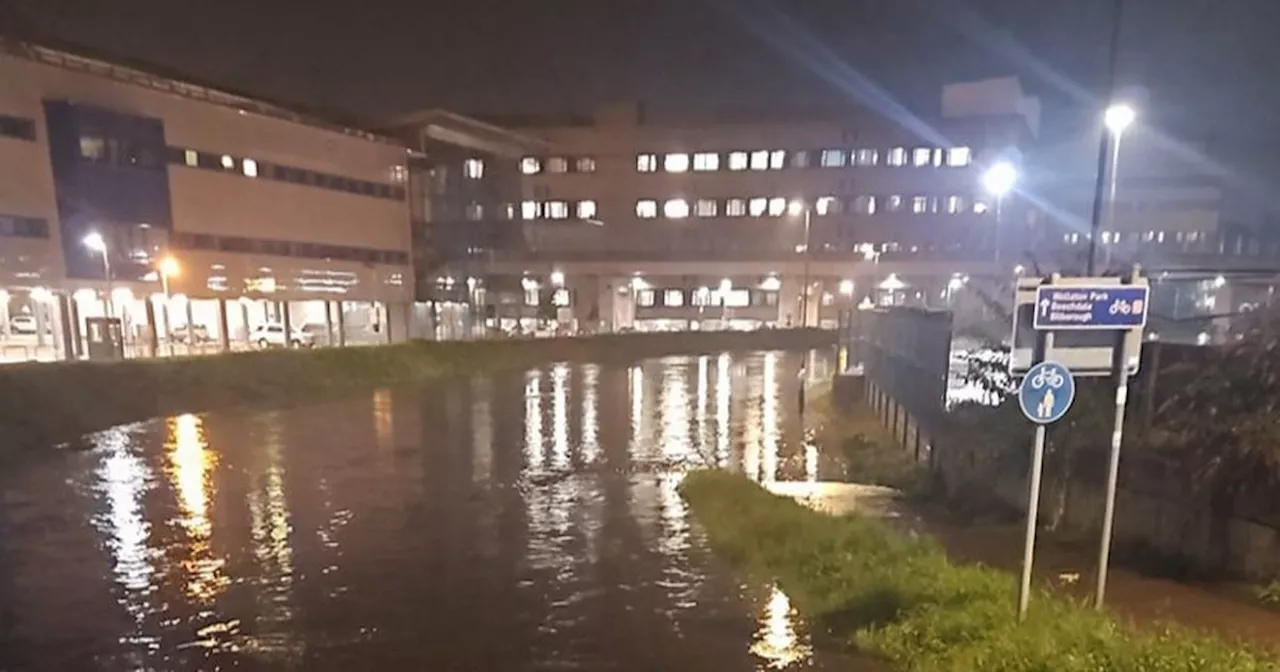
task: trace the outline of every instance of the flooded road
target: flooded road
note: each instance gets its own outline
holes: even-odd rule
[[[795,617],[786,595],[767,585],[746,584],[711,556],[676,490],[685,471],[709,464],[740,470],[762,480],[814,480],[838,472],[805,443],[796,400],[802,354],[760,353],[657,359],[630,366],[559,364],[522,372],[378,391],[346,401],[287,410],[186,415],[115,429],[89,437],[93,449],[37,457],[0,475],[0,670],[255,670],[699,670],[870,669],[839,654],[815,654],[806,626]],[[808,374],[820,378],[829,361],[809,357]]]

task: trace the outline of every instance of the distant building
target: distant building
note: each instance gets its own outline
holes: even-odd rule
[[[364,131],[317,120],[273,104],[114,63],[17,41],[0,40],[0,223],[0,336],[9,334],[12,317],[33,313],[48,329],[60,352],[75,352],[87,317],[104,314],[108,285],[114,314],[123,319],[128,341],[144,348],[157,313],[169,312],[172,326],[207,332],[216,343],[225,334],[229,345],[245,344],[255,329],[276,321],[313,329],[323,344],[327,325],[335,338],[381,340],[406,338],[412,297],[406,149],[396,141]],[[178,272],[167,278],[171,297],[162,297],[161,259],[174,258]],[[96,248],[83,243],[93,233],[104,243]]]

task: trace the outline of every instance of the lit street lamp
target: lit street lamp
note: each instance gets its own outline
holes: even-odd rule
[[[1017,169],[1009,161],[998,161],[989,167],[982,177],[983,187],[987,193],[996,198],[996,202],[994,230],[994,261],[999,263],[1001,254],[1002,234],[1002,211],[1004,199],[1012,190],[1016,184],[1018,177]]]
[[[91,232],[85,236],[82,242],[89,249],[100,254],[102,259],[106,284],[105,311],[108,318],[113,317],[112,278],[108,247],[105,240],[99,232]]]
[[[1135,120],[1137,115],[1136,110],[1128,104],[1120,103],[1109,106],[1104,113],[1104,124],[1111,135],[1111,148],[1108,172],[1108,186],[1106,212],[1106,220],[1113,233],[1113,238],[1118,230],[1115,218],[1118,170],[1122,137],[1125,131]],[[1104,247],[1104,271],[1111,265],[1111,247]]]

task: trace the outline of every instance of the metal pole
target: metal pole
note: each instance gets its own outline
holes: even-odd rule
[[[114,317],[114,303],[111,268],[107,249],[104,245],[102,252],[102,256],[104,267],[104,273],[106,285],[106,302],[105,300],[106,316],[109,318]]]
[[[803,269],[803,284],[801,300],[802,317],[800,327],[808,328],[808,317],[810,282],[811,240],[811,223],[812,205],[806,205],[804,212],[804,237],[805,253]]]
[[[1100,138],[1091,221],[1091,226],[1086,275],[1093,278],[1096,270],[1097,245],[1103,211],[1102,197],[1106,183],[1106,170],[1108,161],[1111,137],[1104,127]],[[1112,25],[1107,75],[1106,100],[1109,105],[1114,96],[1119,45],[1123,15],[1123,0],[1113,0]]]
[[[174,356],[174,349],[171,320],[170,317],[170,300],[171,302],[170,290],[167,273],[161,271],[160,275],[162,284],[162,289],[164,297],[164,304],[162,312],[162,316],[168,352],[170,356]]]
[[[1112,542],[1115,507],[1118,484],[1118,473],[1128,392],[1128,371],[1127,362],[1130,355],[1127,350],[1127,331],[1118,331],[1117,338],[1116,355],[1113,359],[1113,371],[1116,383],[1115,406],[1115,415],[1111,443],[1099,555],[1095,601],[1095,607],[1099,609],[1103,608],[1109,564],[1109,558]],[[1130,283],[1136,281],[1139,272],[1135,268],[1130,277]]]
[[[1005,195],[1000,193],[996,200],[994,231],[994,260],[996,267],[997,277],[1002,274],[999,268],[1001,258],[1002,232],[1002,214]]]
[[[1021,577],[1018,599],[1018,616],[1020,621],[1025,619],[1029,604],[1034,560],[1036,532],[1045,446],[1046,426],[1038,423],[1035,430],[1031,467],[1029,477],[1029,491]],[[1044,360],[1053,347],[1054,333],[1049,331],[1040,336],[1040,344],[1037,350],[1034,364]]]
[[[1116,205],[1118,167],[1123,131],[1114,133],[1111,143],[1111,150],[1108,174],[1108,186],[1106,204],[1106,224],[1111,227],[1112,238],[1111,245],[1103,245],[1103,252],[1104,262],[1102,271],[1106,272],[1110,267],[1112,262],[1112,248],[1120,242],[1115,238],[1118,234],[1118,228],[1115,217]]]

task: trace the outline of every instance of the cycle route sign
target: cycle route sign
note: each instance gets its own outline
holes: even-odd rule
[[[1146,321],[1149,302],[1149,288],[1144,285],[1124,285],[1116,286],[1094,285],[1049,285],[1036,288],[1033,325],[1036,330],[1131,330],[1144,328]]]
[[[1019,405],[1025,416],[1034,423],[1042,425],[1051,424],[1061,419],[1069,409],[1074,399],[1076,388],[1071,372],[1067,367],[1057,362],[1045,361],[1037,364],[1031,368],[1023,379],[1018,391]]]

